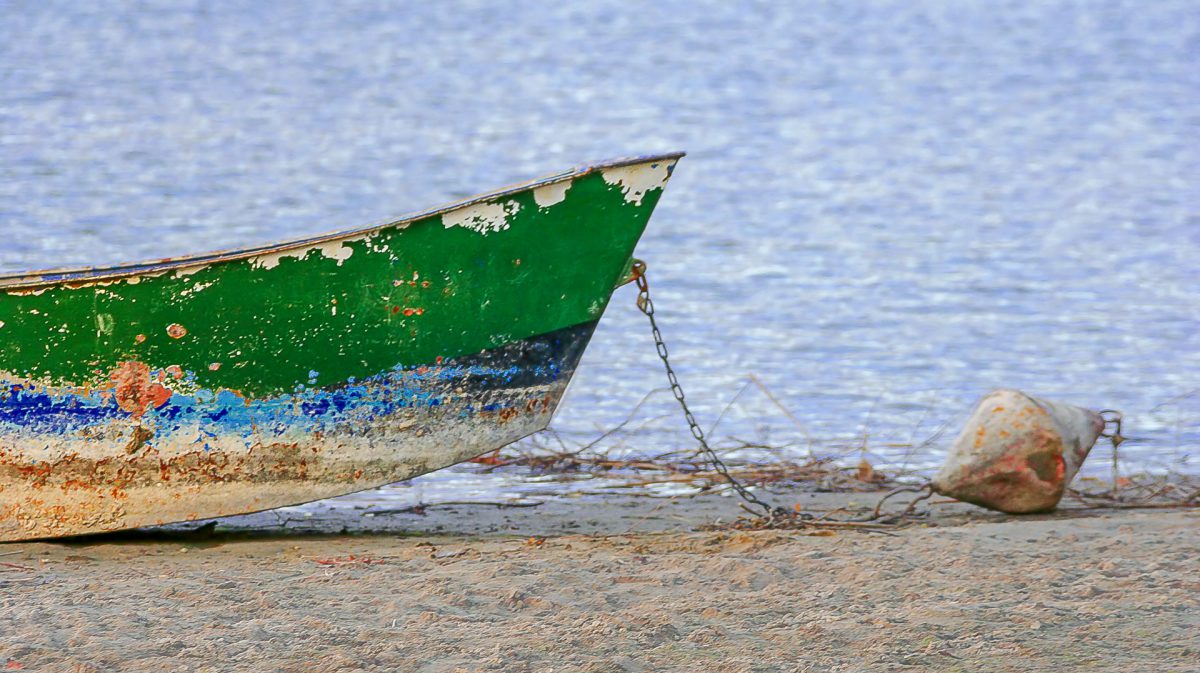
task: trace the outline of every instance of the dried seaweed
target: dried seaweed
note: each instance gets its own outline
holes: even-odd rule
[[[819,439],[753,374],[747,379],[706,432],[712,436],[733,407],[754,389],[762,393],[767,402],[755,413],[781,414],[794,425],[801,439],[791,442],[752,441],[730,436],[712,444],[733,477],[749,487],[787,487],[816,492],[839,493],[888,491],[873,507],[843,508],[819,514],[778,509],[768,517],[747,509],[748,515],[732,522],[714,524],[716,528],[743,530],[784,529],[824,530],[843,529],[877,531],[928,521],[932,508],[957,501],[932,499],[925,472],[907,468],[912,457],[937,442],[947,429],[944,425],[920,442],[915,436],[907,442],[875,440],[875,447],[906,450],[903,462],[885,461],[886,466],[877,468],[867,419],[856,438]],[[667,389],[648,392],[619,424],[606,428],[597,428],[595,436],[575,440],[551,429],[472,461],[482,472],[519,471],[550,484],[600,478],[604,488],[574,492],[598,495],[613,494],[676,498],[726,491],[729,487],[696,448],[647,451],[641,444],[643,431],[673,413],[639,419],[649,400]],[[1063,505],[1072,509],[1200,507],[1200,479],[1176,473],[1122,476],[1116,467],[1109,483],[1092,477],[1080,477],[1066,492]],[[890,510],[884,507],[894,496],[911,492],[913,498],[897,498]],[[1124,464],[1114,448],[1114,465]],[[673,486],[668,495],[662,495],[662,486]]]

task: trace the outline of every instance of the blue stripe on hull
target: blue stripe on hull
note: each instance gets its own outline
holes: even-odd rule
[[[487,401],[489,392],[547,384],[571,374],[596,323],[588,323],[484,352],[436,363],[413,366],[399,365],[389,372],[331,388],[299,387],[294,393],[262,399],[247,399],[230,390],[200,390],[190,394],[173,393],[163,406],[148,409],[141,417],[141,424],[152,429],[156,438],[166,439],[181,431],[200,432],[195,442],[203,442],[205,437],[262,437],[294,432],[326,432],[352,419],[357,425],[405,411],[451,405],[460,415],[504,410],[499,403]],[[135,421],[136,415],[120,407],[110,391],[52,390],[28,384],[12,384],[0,392],[0,436],[69,436],[87,432],[89,428],[115,421]],[[168,378],[160,372],[150,372],[155,378]]]
[[[305,389],[269,399],[247,400],[230,391],[171,394],[156,407],[139,414],[113,389],[101,392],[53,391],[12,384],[0,395],[0,541],[75,535],[257,511],[349,493],[405,479],[469,459],[546,427],[594,328],[594,321],[470,356],[427,365],[400,367],[369,379],[323,389]]]

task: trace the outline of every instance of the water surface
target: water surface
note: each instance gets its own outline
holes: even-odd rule
[[[1132,467],[1195,472],[1200,438],[1200,307],[1196,266],[1200,251],[1200,19],[1195,2],[995,2],[741,3],[672,1],[641,5],[605,0],[498,8],[489,3],[144,2],[119,6],[59,1],[0,4],[0,271],[118,262],[251,244],[364,225],[596,158],[680,149],[688,150],[638,252],[648,260],[663,326],[697,414],[711,424],[752,372],[802,424],[800,429],[754,388],[728,411],[717,430],[721,438],[865,452],[875,461],[935,466],[975,398],[1006,385],[1081,405],[1125,410],[1133,440],[1124,447]],[[646,392],[663,384],[651,344],[629,288],[617,294],[554,426],[568,437],[586,437],[620,422]],[[642,407],[643,428],[621,442],[644,453],[686,445],[684,430],[663,395]],[[470,490],[475,479],[453,474],[420,479],[416,488]]]

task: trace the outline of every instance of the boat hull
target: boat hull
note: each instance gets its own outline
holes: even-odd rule
[[[5,483],[0,538],[15,539],[69,535],[250,512],[320,499],[392,483],[460,462],[543,429],[550,420],[594,328],[593,322],[514,342],[476,354],[416,367],[403,367],[355,384],[245,402],[233,394],[198,403],[192,398],[171,401],[155,411],[161,419],[158,438],[138,430],[149,427],[115,415],[107,425],[96,424],[88,437],[55,439],[52,451],[18,454],[0,448],[0,477]],[[36,389],[22,392],[17,402],[49,409],[53,397]],[[214,433],[216,417],[223,430]]]
[[[477,456],[546,427],[612,292],[628,273],[630,256],[676,160],[673,155],[594,166],[495,193],[378,227],[277,246],[140,265],[0,278],[0,508],[0,541],[83,534],[235,514],[306,502],[396,482]]]

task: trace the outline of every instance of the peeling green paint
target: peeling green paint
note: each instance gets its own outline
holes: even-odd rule
[[[50,385],[103,386],[119,363],[135,359],[159,369],[178,365],[197,388],[237,390],[248,398],[292,391],[299,386],[328,386],[392,369],[471,353],[598,318],[622,277],[676,156],[604,169],[584,170],[561,179],[539,182],[489,199],[306,246],[275,248],[254,256],[215,260],[202,264],[153,267],[136,275],[81,279],[40,285],[0,286],[0,372]]]

